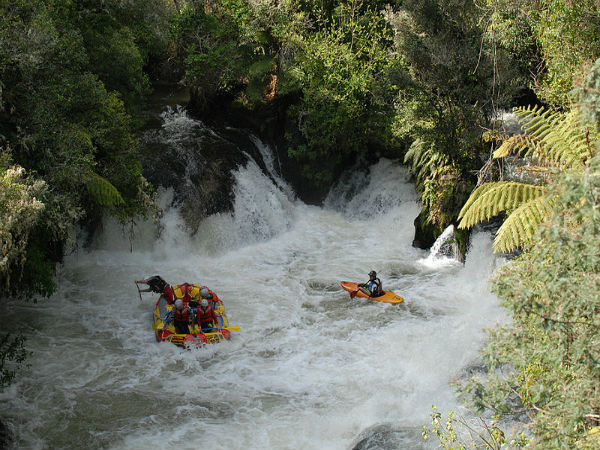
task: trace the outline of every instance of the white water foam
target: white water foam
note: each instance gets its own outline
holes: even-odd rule
[[[416,428],[428,422],[431,403],[443,409],[459,407],[448,382],[476,357],[484,336],[481,329],[504,319],[487,281],[498,263],[492,254],[489,234],[474,235],[466,264],[426,268],[419,262],[428,254],[411,246],[418,205],[405,168],[383,159],[365,175],[350,197],[340,185],[323,207],[309,206],[290,198],[252,163],[236,171],[235,213],[212,216],[203,221],[196,236],[187,236],[175,208],[167,210],[160,239],[142,225],[131,254],[118,226],[107,226],[93,248],[68,256],[59,275],[59,291],[36,305],[14,302],[0,311],[3,329],[10,330],[26,325],[31,365],[5,395],[6,406],[2,414],[19,435],[19,449],[198,449],[300,449],[345,450],[367,429],[383,423]],[[195,351],[183,351],[167,343],[156,343],[150,325],[155,298],[147,294],[141,303],[132,280],[159,273],[172,283],[195,282],[209,285],[224,300],[231,323],[243,329],[229,342]],[[371,269],[377,270],[385,288],[404,296],[405,302],[397,306],[350,298],[339,286],[339,280],[364,280]],[[411,448],[423,448],[422,443],[414,442]]]

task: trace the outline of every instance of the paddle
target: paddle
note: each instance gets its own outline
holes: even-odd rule
[[[208,328],[203,328],[199,329],[204,333],[209,332],[217,332],[220,330],[227,330],[231,332],[241,332],[241,330],[240,326],[230,326],[228,327]]]
[[[143,302],[140,289],[139,290],[139,286],[136,280],[135,283],[135,284],[138,291],[139,297],[141,302]]]
[[[212,332],[216,332],[220,330],[227,330],[231,332],[241,332],[241,328],[238,326],[230,326],[228,327],[211,328],[207,329],[201,329],[202,332],[207,332],[205,331]]]

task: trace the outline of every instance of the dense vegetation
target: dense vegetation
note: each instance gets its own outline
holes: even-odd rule
[[[138,145],[131,114],[140,106],[140,96],[149,89],[149,80],[143,69],[150,55],[166,44],[161,33],[154,33],[146,19],[150,14],[157,14],[155,2],[138,2],[134,5],[118,2],[31,1],[0,1],[0,173],[2,177],[0,234],[2,238],[2,258],[0,268],[0,284],[4,290],[16,294],[28,295],[34,292],[48,295],[53,289],[54,264],[60,260],[73,227],[107,209],[124,220],[147,211],[149,200],[138,157]]]
[[[485,354],[491,375],[466,386],[477,404],[502,416],[526,412],[535,436],[532,448],[585,448],[585,434],[600,421],[597,321],[598,304],[597,253],[599,70],[593,64],[600,56],[600,7],[596,1],[538,0],[318,0],[142,0],[136,1],[0,0],[0,286],[10,295],[50,294],[54,290],[53,273],[77,227],[90,223],[108,211],[125,223],[151,210],[151,189],[141,175],[136,118],[154,77],[181,81],[191,89],[193,111],[210,117],[216,110],[257,117],[300,169],[306,182],[326,188],[353,163],[367,164],[382,155],[404,160],[413,172],[423,207],[417,227],[431,230],[430,238],[461,217],[465,227],[504,211],[508,217],[495,248],[528,250],[501,273],[494,287],[514,316],[513,326],[494,330]],[[22,361],[25,352],[20,338],[4,337],[0,343],[0,384],[11,379],[7,363]],[[523,136],[505,136],[495,120],[499,110],[515,106],[527,125]],[[525,163],[518,180],[506,176],[503,164],[516,158]]]
[[[124,222],[138,215],[146,215],[152,202],[149,188],[141,175],[135,124],[132,115],[142,104],[142,96],[149,88],[148,75],[142,70],[152,55],[162,52],[167,43],[164,31],[154,26],[164,10],[165,21],[169,14],[161,2],[141,1],[135,3],[56,0],[2,0],[0,4],[0,285],[3,295],[31,296],[35,294],[49,295],[54,289],[54,271],[73,235],[74,228],[97,218],[106,210]],[[10,380],[12,373],[9,362],[20,362],[24,353],[21,337],[1,336],[0,341],[0,385]]]

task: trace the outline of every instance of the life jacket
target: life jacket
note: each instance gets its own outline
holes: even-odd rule
[[[207,298],[210,304],[213,308],[213,309],[217,309],[216,308],[217,303],[221,302],[221,301],[215,292],[211,291],[208,287],[204,285],[205,286],[201,286],[199,290],[203,289],[204,288],[208,290],[209,291],[209,295]]]
[[[198,308],[196,312],[196,320],[199,325],[209,322],[214,321],[215,323],[217,318],[213,309],[209,304],[205,311],[202,307]]]
[[[174,293],[172,285],[166,284],[163,291],[163,295],[166,299],[168,304],[172,304],[174,301]]]
[[[380,279],[376,277],[373,281],[369,281],[368,285],[373,297],[382,295],[383,293],[382,284]],[[371,285],[371,284],[375,284],[376,287],[372,290],[370,289]]]
[[[189,318],[189,309],[186,307],[181,311],[176,308],[174,310],[174,321],[177,322],[182,322],[187,323]]]
[[[182,299],[182,300],[186,305],[191,299],[191,297],[189,293],[189,283],[182,283],[182,284],[174,286],[173,288],[174,294],[174,298],[177,299]]]

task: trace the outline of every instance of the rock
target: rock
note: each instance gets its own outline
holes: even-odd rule
[[[422,210],[414,221],[415,231],[415,236],[412,243],[413,247],[424,249],[429,249],[433,244],[442,231],[436,227],[426,222],[426,213]]]
[[[147,131],[142,139],[143,145],[143,175],[156,187],[172,188],[174,192],[174,203],[182,206],[182,216],[192,232],[197,231],[199,222],[208,215],[231,210],[233,198],[232,189],[234,182],[232,171],[249,160],[238,146],[224,138],[198,120],[190,118],[182,107],[163,114],[163,124],[161,129]]]
[[[12,440],[12,438],[9,430],[5,423],[0,420],[0,450],[4,450],[10,448],[10,444]]]

